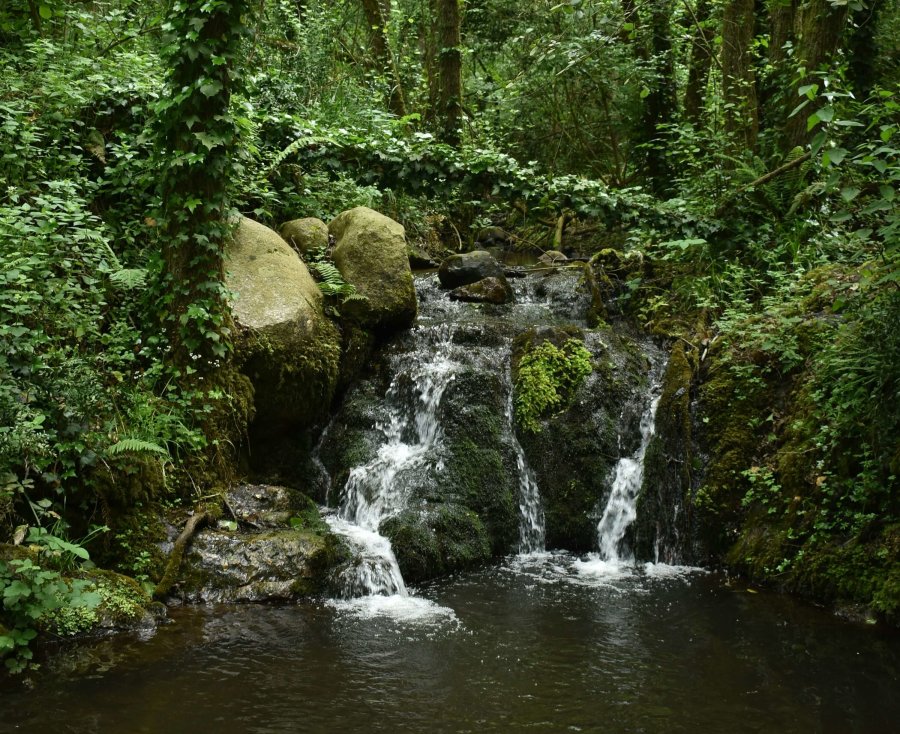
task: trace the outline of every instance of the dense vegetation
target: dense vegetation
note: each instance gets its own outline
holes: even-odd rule
[[[371,206],[403,222],[412,241],[426,243],[432,229],[467,247],[486,226],[502,226],[517,247],[568,250],[587,256],[614,250],[640,253],[629,266],[601,268],[611,313],[687,345],[688,387],[697,399],[696,453],[709,461],[690,491],[707,558],[816,597],[862,603],[896,621],[900,605],[900,247],[900,54],[900,8],[883,0],[701,0],[694,2],[446,0],[263,0],[179,0],[80,2],[29,0],[0,8],[0,280],[0,541],[10,542],[0,554],[0,655],[27,646],[37,619],[63,605],[97,606],[93,591],[60,575],[83,573],[88,549],[149,584],[147,551],[133,542],[142,507],[204,499],[231,476],[248,415],[231,366],[232,328],[222,276],[222,248],[234,210],[274,226],[296,217],[329,217],[358,204]]]

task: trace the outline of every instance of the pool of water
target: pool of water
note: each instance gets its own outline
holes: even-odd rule
[[[505,563],[422,587],[414,597],[306,603],[294,606],[228,606],[173,609],[170,622],[148,639],[121,637],[67,649],[50,659],[33,690],[14,688],[0,691],[0,731],[39,732],[565,732],[893,732],[900,720],[900,640],[891,632],[844,622],[820,610],[774,594],[752,593],[743,585],[729,585],[723,577],[695,570],[651,565],[628,570],[560,553],[508,559]]]

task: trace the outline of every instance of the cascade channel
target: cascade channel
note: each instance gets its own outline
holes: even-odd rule
[[[660,398],[659,368],[655,365],[651,370],[651,380],[646,399],[647,404],[640,418],[640,444],[634,453],[620,458],[613,469],[609,496],[597,529],[598,554],[591,554],[589,562],[593,562],[595,573],[598,566],[614,572],[624,566],[634,564],[635,559],[625,540],[628,529],[637,517],[637,499],[643,483],[645,454],[655,431],[655,416]]]
[[[535,297],[522,278],[517,283],[517,304],[485,320],[482,310],[472,304],[449,301],[433,274],[415,278],[420,309],[417,326],[388,348],[387,366],[391,379],[374,422],[375,452],[370,460],[352,467],[342,488],[338,488],[338,508],[324,517],[334,532],[345,538],[355,553],[355,562],[341,571],[336,590],[343,599],[371,595],[408,596],[408,591],[390,541],[379,532],[383,523],[408,508],[415,489],[444,471],[448,453],[442,419],[453,409],[442,402],[457,376],[477,372],[500,373],[498,384],[503,404],[501,441],[515,474],[518,514],[518,553],[529,554],[543,551],[545,546],[544,514],[538,485],[514,428],[513,387],[510,366],[512,336],[524,323],[554,321],[549,305]],[[312,461],[328,483],[331,478],[318,453],[333,427],[327,426]],[[478,344],[487,331],[486,344]]]
[[[593,547],[596,533],[603,561],[623,565],[631,554],[619,554],[627,528],[634,518],[636,497],[641,485],[643,457],[652,434],[662,360],[654,346],[630,341],[608,330],[589,330],[587,315],[590,303],[580,271],[576,269],[512,279],[514,302],[500,307],[451,301],[433,273],[415,277],[420,313],[415,327],[381,348],[369,375],[353,388],[322,437],[313,462],[327,484],[325,495],[336,507],[325,515],[330,527],[350,545],[353,561],[339,571],[335,594],[344,599],[369,596],[408,597],[403,557],[388,537],[414,537],[413,562],[418,562],[422,532],[436,534],[437,556],[459,545],[458,534],[448,541],[440,535],[443,527],[459,528],[460,518],[474,516],[486,526],[492,548],[481,552],[481,559],[511,550],[523,557],[538,555],[570,535],[566,527],[560,528],[560,505],[567,508],[569,485],[587,475],[593,483],[582,495],[585,522],[582,550]],[[538,434],[516,435],[512,363],[522,335],[546,334],[555,330],[583,339],[597,368],[585,388],[585,396],[571,413]],[[556,504],[552,539],[541,484],[546,479]],[[595,456],[615,451],[616,440],[623,459],[598,464]],[[612,485],[602,518],[595,498]],[[464,558],[455,566],[447,561],[438,576],[471,563]],[[648,392],[638,389],[649,367],[652,381]],[[611,433],[602,446],[590,437],[603,432]],[[541,474],[529,464],[532,454],[541,462]],[[413,583],[433,575],[414,571]],[[625,374],[635,382],[620,388]],[[576,464],[565,455],[571,444]]]

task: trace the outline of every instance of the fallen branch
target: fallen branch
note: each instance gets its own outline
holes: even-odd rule
[[[753,181],[737,189],[733,194],[729,195],[717,209],[716,215],[721,216],[730,206],[737,197],[742,193],[748,190],[767,183],[778,176],[801,165],[811,157],[811,152],[808,151],[802,155],[761,176]]]
[[[180,569],[186,547],[198,530],[213,519],[212,515],[208,512],[196,512],[188,518],[183,530],[175,541],[167,562],[165,571],[153,594],[154,598],[159,600],[168,596]]]

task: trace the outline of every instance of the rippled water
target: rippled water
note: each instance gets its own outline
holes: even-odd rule
[[[172,621],[148,641],[120,638],[71,650],[56,657],[34,691],[0,692],[0,731],[57,732],[559,732],[893,732],[900,720],[900,642],[893,633],[850,624],[787,598],[728,586],[720,576],[665,566],[643,566],[626,572],[597,558],[578,560],[566,554],[541,554],[419,588],[417,597],[374,598],[292,606],[238,606],[173,610]]]

